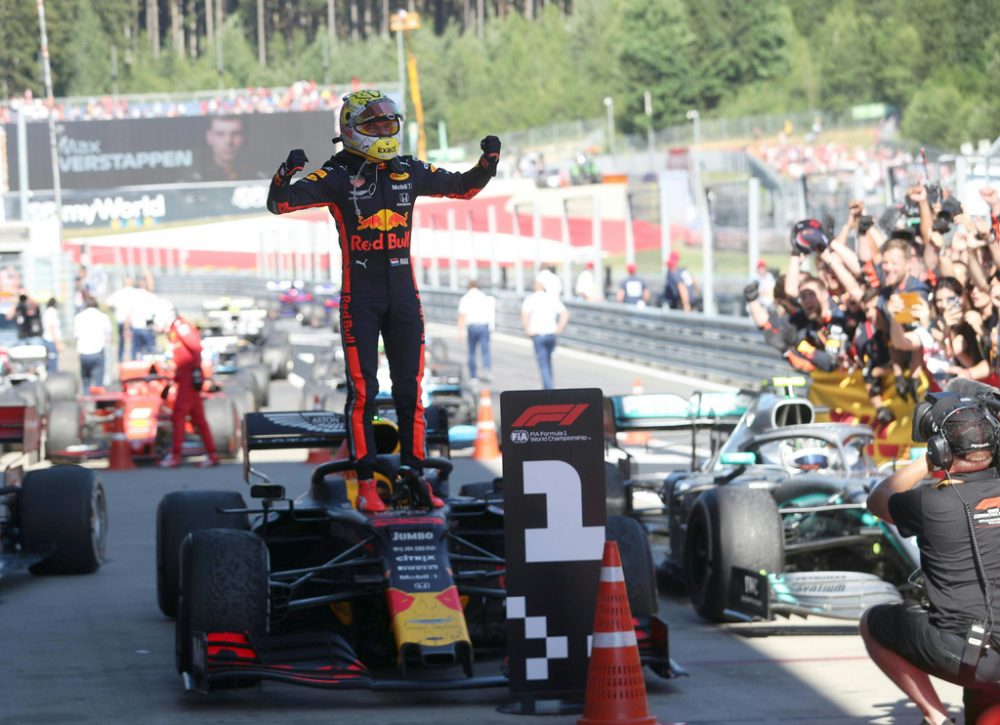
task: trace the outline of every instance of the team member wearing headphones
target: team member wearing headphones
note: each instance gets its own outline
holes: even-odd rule
[[[990,632],[1000,633],[1000,600],[993,598],[1000,578],[1000,480],[994,467],[1000,423],[971,398],[952,399],[948,404],[954,407],[942,415],[937,433],[927,440],[928,453],[877,484],[868,497],[868,510],[886,521],[895,524],[903,535],[917,535],[928,607],[901,604],[878,605],[866,611],[861,620],[861,634],[873,662],[922,710],[925,724],[952,723],[931,681],[930,675],[964,686],[965,723],[975,723],[981,711],[1000,700],[1000,652],[990,640]],[[945,471],[943,480],[924,484],[931,471]]]

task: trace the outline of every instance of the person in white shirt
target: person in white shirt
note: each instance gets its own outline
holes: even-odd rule
[[[139,285],[131,299],[130,319],[132,340],[132,359],[138,359],[147,354],[152,354],[156,352],[156,332],[154,326],[154,320],[158,312],[164,305],[164,300],[149,290],[147,280],[139,279]]]
[[[107,297],[105,303],[113,312],[117,328],[118,344],[118,363],[123,362],[126,348],[129,350],[129,358],[133,359],[135,355],[131,327],[131,315],[138,291],[134,284],[134,280],[130,277],[126,277],[123,281],[123,286]]]
[[[544,290],[559,299],[561,299],[563,291],[562,281],[556,273],[553,264],[542,268],[538,273],[536,278],[541,281]]]
[[[589,302],[598,300],[600,297],[594,271],[595,266],[593,262],[587,262],[585,268],[581,270],[575,281],[574,292],[575,296],[581,300]]]
[[[474,380],[482,379],[488,382],[491,378],[490,334],[495,327],[495,298],[479,289],[478,281],[473,279],[468,282],[468,290],[459,301],[457,326],[460,335],[465,334],[467,339],[469,376]],[[477,366],[477,348],[481,356],[482,370],[480,375]]]
[[[47,372],[56,372],[58,368],[58,355],[62,348],[62,337],[61,322],[56,298],[49,298],[41,317],[42,327],[42,340],[48,351]]]
[[[533,292],[523,302],[521,312],[522,324],[527,335],[531,338],[540,372],[543,388],[550,389],[554,387],[551,358],[557,342],[557,337],[565,328],[569,320],[569,312],[561,300],[546,291],[542,281],[536,278],[533,284]]]
[[[73,332],[76,343],[76,348],[79,358],[83,394],[89,394],[91,386],[103,386],[104,374],[105,347],[110,343],[112,332],[111,322],[107,315],[98,308],[97,301],[89,293],[83,295],[84,308],[74,316]]]

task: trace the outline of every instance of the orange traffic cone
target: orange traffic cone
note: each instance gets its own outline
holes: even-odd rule
[[[632,390],[632,395],[640,395],[644,394],[644,387],[641,378],[636,378],[633,383]]]
[[[491,396],[488,388],[482,388],[480,395],[480,402],[478,410],[477,429],[477,435],[474,445],[473,459],[477,460],[494,459],[501,456],[493,413]]]
[[[124,431],[124,413],[122,407],[116,407],[114,415],[114,430],[111,437],[108,470],[127,470],[136,468],[128,441]]]
[[[657,720],[649,714],[641,662],[617,543],[613,541],[605,541],[600,581],[598,590],[592,648],[588,670],[587,685],[583,717],[578,721],[578,725],[657,725]]]

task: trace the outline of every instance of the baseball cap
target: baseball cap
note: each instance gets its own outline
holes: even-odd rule
[[[756,265],[758,269],[766,269],[767,265],[765,260],[761,259],[759,259]]]
[[[679,253],[674,249],[670,254],[667,261],[667,266],[670,267],[676,266],[679,263],[680,257]]]
[[[633,263],[629,263],[626,268],[629,275],[630,274],[635,274],[637,270],[637,265]]]

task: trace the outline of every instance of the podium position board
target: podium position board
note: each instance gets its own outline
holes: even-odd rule
[[[598,388],[503,392],[500,396],[505,527],[508,650],[510,667],[510,688],[517,702],[505,708],[507,712],[544,713],[569,701],[578,707],[586,687],[589,639],[592,633],[605,534],[606,515],[603,452],[603,394]]]

